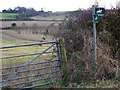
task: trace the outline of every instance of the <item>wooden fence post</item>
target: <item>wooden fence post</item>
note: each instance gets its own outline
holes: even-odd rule
[[[60,38],[59,41],[60,45],[60,49],[61,59],[61,67],[63,76],[62,79],[62,85],[65,86],[68,84],[68,79],[69,81],[67,70],[67,58],[66,51],[64,38]]]

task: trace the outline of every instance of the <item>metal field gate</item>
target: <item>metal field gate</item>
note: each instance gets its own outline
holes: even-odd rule
[[[28,44],[24,44],[9,46],[4,46],[0,47],[0,49],[5,56],[4,55],[1,57],[0,58],[2,61],[2,65],[4,65],[0,67],[0,72],[1,70],[0,76],[1,80],[0,81],[0,88],[11,88],[22,89],[26,89],[40,87],[45,87],[53,85],[53,84],[59,80],[60,80],[61,76],[60,61],[60,56],[59,43],[56,39],[56,41],[46,42],[39,42]],[[29,51],[28,49],[30,49],[31,50],[34,46],[36,49],[37,50],[33,53],[17,54],[18,53],[22,50],[25,52]],[[8,51],[14,52],[16,49],[15,54],[8,54],[5,52],[10,52]],[[28,48],[26,49],[26,47],[30,47]],[[15,55],[16,54],[18,55]]]

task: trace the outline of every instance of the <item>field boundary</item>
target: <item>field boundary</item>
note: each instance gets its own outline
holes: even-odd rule
[[[62,20],[41,20],[29,19],[22,20],[16,19],[0,19],[0,21],[51,21],[49,22],[54,21],[64,21]]]

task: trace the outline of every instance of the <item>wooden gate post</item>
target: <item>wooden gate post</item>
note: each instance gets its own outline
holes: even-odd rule
[[[68,84],[68,80],[69,80],[68,76],[67,67],[67,58],[66,51],[64,38],[60,38],[59,41],[60,47],[61,61],[61,67],[63,76],[62,77],[62,85],[65,86]]]

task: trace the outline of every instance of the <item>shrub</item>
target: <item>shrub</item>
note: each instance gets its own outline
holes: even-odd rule
[[[12,23],[11,25],[13,28],[17,26],[17,24],[16,23]]]
[[[117,31],[113,32],[110,31],[113,28],[114,24],[117,24],[115,26],[119,25],[118,22],[117,23],[115,22],[116,19],[112,18],[114,16],[114,17],[118,17],[120,15],[116,14],[111,17],[112,18],[112,20],[109,21],[104,21],[110,18],[109,17],[102,17],[100,23],[97,24],[97,35],[98,37],[97,37],[98,42],[97,42],[97,46],[99,46],[99,47],[97,47],[97,51],[101,52],[99,53],[96,68],[93,62],[93,44],[92,44],[93,40],[92,40],[93,35],[92,35],[92,14],[90,10],[78,10],[70,14],[70,16],[65,19],[64,22],[61,25],[60,29],[62,30],[60,31],[60,36],[61,36],[65,38],[65,44],[67,49],[67,57],[68,57],[68,71],[71,78],[70,78],[70,82],[72,82],[72,83],[78,83],[81,84],[82,82],[94,82],[95,80],[102,80],[102,79],[112,79],[112,78],[116,78],[117,69],[118,69],[118,65],[115,59],[111,58],[111,55],[109,54],[109,51],[102,50],[106,48],[112,48],[116,49],[116,47],[115,47],[117,43],[116,41],[118,41],[117,38],[115,38],[117,34],[118,35],[117,37],[120,36],[118,35],[118,28],[119,26],[117,28],[115,27]],[[105,23],[109,23],[109,25],[112,25],[111,28],[108,28]],[[109,42],[100,42],[100,40],[104,40],[104,39]],[[101,32],[105,30],[104,35],[103,34],[100,34]],[[110,23],[114,21],[114,24],[110,24]],[[107,47],[103,47],[105,44]],[[110,40],[113,40],[114,42],[110,41]],[[113,45],[111,43],[114,43],[115,45]],[[110,47],[109,47],[109,44],[111,44]],[[110,49],[113,50],[113,49]],[[109,16],[109,14],[108,15]]]

